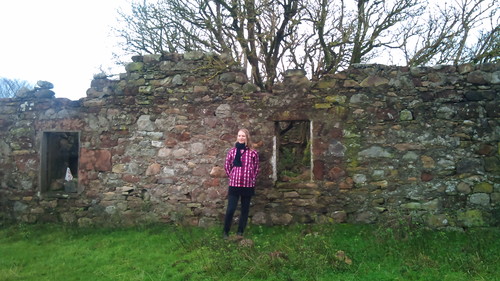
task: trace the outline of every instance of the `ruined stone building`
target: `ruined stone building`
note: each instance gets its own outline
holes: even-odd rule
[[[222,60],[213,54],[193,53],[136,56],[117,81],[95,76],[86,97],[77,101],[55,98],[51,90],[42,87],[8,99],[0,99],[0,219],[6,221],[74,223],[80,225],[128,225],[161,222],[173,222],[202,226],[219,224],[224,213],[227,181],[223,168],[226,153],[234,143],[239,128],[248,128],[260,154],[261,170],[250,216],[252,224],[283,225],[294,223],[323,223],[336,222],[375,223],[403,217],[432,227],[460,227],[500,225],[500,65],[470,65],[409,68],[378,65],[359,65],[316,81],[309,81],[302,71],[287,71],[271,93],[263,92],[250,82],[242,69]]]

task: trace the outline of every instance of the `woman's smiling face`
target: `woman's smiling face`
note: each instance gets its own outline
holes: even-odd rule
[[[239,131],[237,137],[237,141],[240,143],[246,143],[246,139],[247,139],[246,135],[243,131]]]

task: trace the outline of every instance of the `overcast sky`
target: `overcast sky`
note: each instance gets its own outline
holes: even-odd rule
[[[122,5],[126,9],[129,5],[127,0],[85,0],[81,1],[61,0],[0,0],[0,77],[25,80],[34,84],[39,80],[44,80],[53,83],[56,97],[64,97],[74,100],[85,97],[94,74],[99,73],[101,65],[105,68],[114,65],[112,61],[112,54],[114,45],[113,38],[110,34],[110,27],[116,24],[116,9]],[[123,72],[122,68],[117,68],[115,72]]]

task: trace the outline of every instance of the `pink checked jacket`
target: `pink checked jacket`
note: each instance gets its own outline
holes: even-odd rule
[[[234,147],[227,153],[227,155],[224,168],[226,173],[229,178],[229,186],[238,187],[255,187],[256,179],[260,169],[259,166],[259,159],[258,152],[252,149],[247,149],[241,156],[242,167],[237,167],[233,165],[233,161],[235,157],[237,149],[238,148]]]

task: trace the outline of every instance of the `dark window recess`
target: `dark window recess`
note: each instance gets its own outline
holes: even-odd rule
[[[62,192],[77,192],[79,153],[79,132],[44,132],[42,141],[41,190],[43,192],[49,192],[53,191]]]
[[[310,121],[280,121],[275,124],[276,128],[277,150],[277,171],[278,181],[302,181],[311,179],[311,150],[310,127]]]

